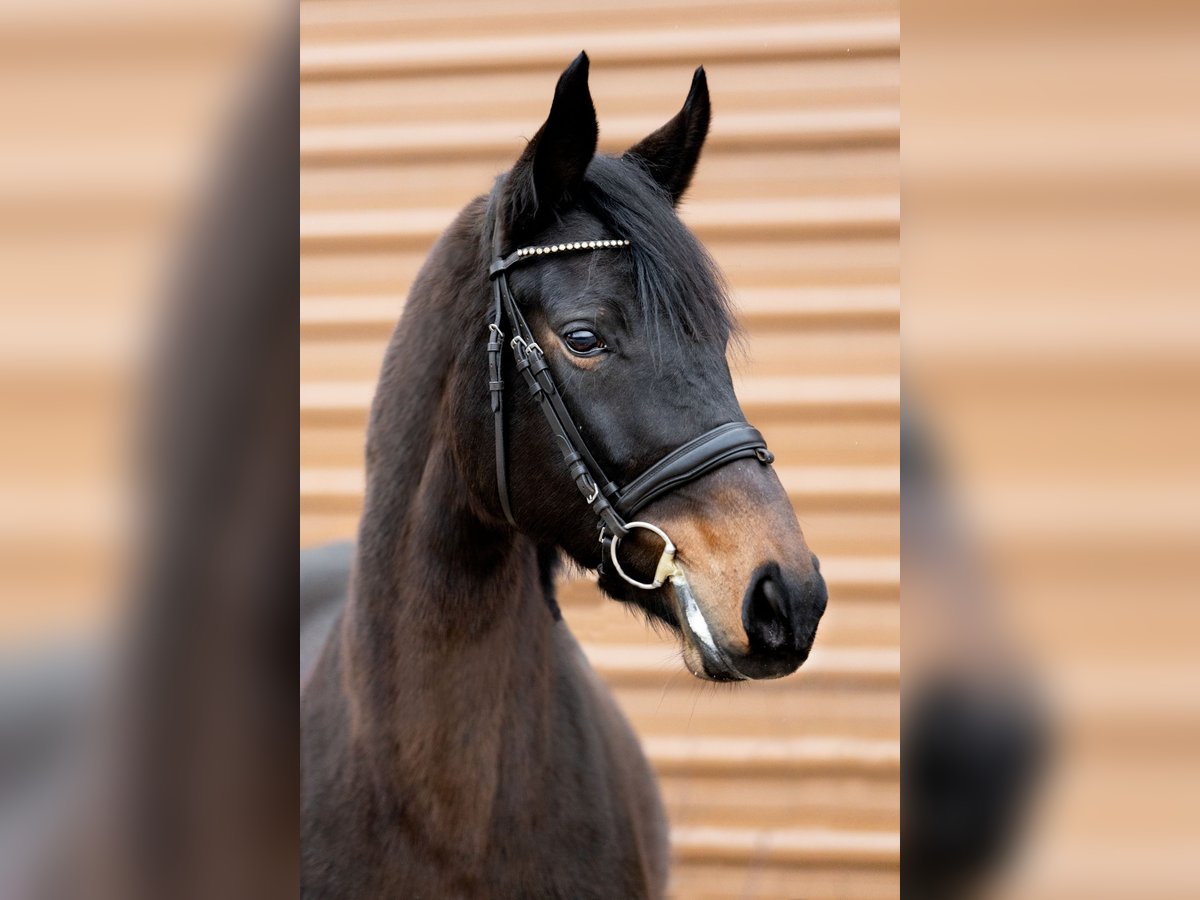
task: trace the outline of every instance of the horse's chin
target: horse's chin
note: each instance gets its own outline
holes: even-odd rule
[[[686,634],[683,638],[683,649],[682,656],[685,667],[696,678],[705,681],[724,683],[730,683],[747,680],[744,676],[726,662],[705,652],[695,645]]]

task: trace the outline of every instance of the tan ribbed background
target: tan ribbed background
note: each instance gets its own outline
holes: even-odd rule
[[[747,353],[735,361],[736,384],[748,417],[766,433],[805,532],[829,579],[830,603],[812,658],[799,674],[780,682],[717,690],[684,673],[673,645],[583,581],[563,585],[564,616],[636,725],[661,779],[674,831],[674,897],[887,897],[899,894],[899,21],[897,4],[868,0],[719,3],[700,0],[624,1],[561,7],[529,0],[454,3],[306,0],[301,3],[301,544],[353,537],[361,503],[365,416],[382,354],[413,277],[434,240],[458,209],[508,166],[545,117],[558,73],[581,48],[589,51],[603,150],[618,151],[670,118],[682,103],[695,65],[706,65],[715,109],[712,133],[683,213],[729,275],[748,334]]]

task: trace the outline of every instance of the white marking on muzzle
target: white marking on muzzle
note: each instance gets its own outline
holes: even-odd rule
[[[706,646],[716,654],[717,649],[706,621],[690,590],[682,591],[683,596],[685,616],[692,631]]]
[[[685,617],[691,631],[709,650],[713,658],[725,669],[726,673],[740,680],[749,680],[733,666],[724,652],[716,645],[706,620],[691,590],[682,567],[674,562],[670,580],[681,600]]]

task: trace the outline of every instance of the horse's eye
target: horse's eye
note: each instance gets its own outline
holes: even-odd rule
[[[605,349],[605,342],[591,330],[579,329],[568,333],[563,337],[567,346],[574,354],[582,356],[591,356]]]

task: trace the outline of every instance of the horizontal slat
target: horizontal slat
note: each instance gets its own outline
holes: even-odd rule
[[[885,324],[898,326],[900,313],[900,289],[891,287],[846,285],[838,288],[764,288],[739,291],[734,298],[734,306],[738,319],[749,327],[785,324],[801,327],[820,323],[849,327],[866,324]]]
[[[301,338],[318,338],[349,333],[375,335],[390,334],[395,327],[403,310],[405,297],[386,296],[361,296],[301,298],[300,307],[300,318]]]
[[[494,157],[499,165],[509,164],[538,125],[538,121],[453,121],[370,126],[305,128],[300,135],[301,163],[306,165],[439,157]],[[705,145],[708,154],[736,148],[766,149],[772,147],[838,143],[897,143],[899,139],[899,110],[893,106],[853,108],[838,108],[798,111],[723,114]],[[622,150],[662,125],[662,113],[651,115],[606,120],[600,149]]]
[[[748,416],[767,415],[777,416],[838,415],[849,417],[859,415],[898,415],[900,399],[900,377],[881,376],[877,377],[813,377],[807,378],[765,377],[739,380],[735,384],[737,395]]]
[[[673,867],[667,896],[672,900],[742,900],[751,896],[755,900],[893,900],[899,896],[899,868],[895,866],[849,866],[836,864],[793,866],[746,865],[721,861],[677,860]],[[876,831],[892,831],[896,829],[872,829]]]
[[[866,740],[898,740],[900,732],[899,686],[882,680],[822,678],[804,668],[782,680],[717,685],[693,678],[678,659],[678,650],[661,648],[658,674],[657,679],[610,678],[609,684],[621,707],[643,739],[653,736],[684,736],[695,739],[712,736],[743,737],[750,735],[793,738],[835,736]]]
[[[447,34],[459,37],[474,35],[495,36],[500,34],[607,28],[633,14],[640,26],[662,23],[675,26],[683,16],[693,26],[699,22],[728,23],[730,15],[729,0],[657,0],[651,5],[642,0],[606,0],[604,4],[554,5],[553,16],[547,16],[547,0],[510,0],[447,4],[399,3],[375,0],[305,0],[299,5],[302,36],[306,43],[335,37],[342,40],[364,36],[378,40],[380,34],[396,33],[409,40]],[[788,21],[853,12],[862,15],[896,12],[896,4],[874,0],[746,0],[737,6],[739,24],[753,20]]]
[[[900,837],[898,833],[796,829],[780,829],[770,830],[719,828],[684,827],[671,830],[673,852],[678,860],[726,861],[744,864],[842,865],[851,866],[898,866],[900,859]]]
[[[711,827],[769,829],[803,829],[807,828],[894,831],[900,827],[899,773],[877,772],[832,762],[830,768],[782,768],[778,770],[733,767],[702,770],[656,771],[669,822],[675,827]]]
[[[898,18],[891,16],[848,21],[755,24],[741,27],[735,26],[593,33],[587,36],[589,54],[610,65],[669,60],[707,61],[829,55],[899,53],[900,28]],[[508,38],[485,37],[451,40],[402,41],[305,44],[300,49],[301,79],[387,74],[405,75],[446,72],[565,66],[573,54],[564,48],[563,37],[555,34],[531,34]]]
[[[659,736],[647,739],[644,748],[653,765],[660,773],[713,774],[743,773],[748,774],[808,774],[826,772],[897,776],[900,768],[900,747],[897,742],[858,740],[837,737],[823,738],[703,737]]]

